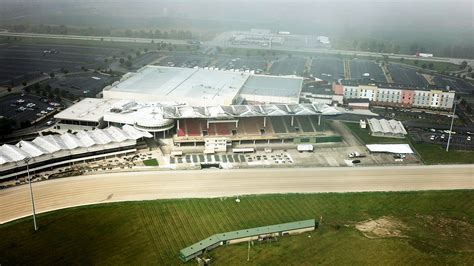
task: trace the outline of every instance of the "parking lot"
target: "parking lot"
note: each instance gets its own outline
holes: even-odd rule
[[[6,44],[1,47],[0,52],[0,85],[16,85],[27,79],[38,75],[42,72],[48,73],[60,70],[61,68],[66,69],[70,72],[80,71],[82,67],[89,68],[96,68],[104,63],[104,59],[115,55],[119,56],[122,50],[121,49],[113,48],[86,46],[62,45],[56,45],[52,44],[44,45],[38,44],[34,45],[28,44]]]
[[[314,57],[312,61],[310,72],[313,76],[328,82],[336,81],[344,78],[344,69],[342,60],[338,58],[334,57]]]
[[[460,79],[448,77],[437,75],[435,75],[433,79],[433,80],[437,85],[446,88],[448,85],[450,89],[454,90],[459,93],[472,94],[474,93],[474,85],[466,81]]]
[[[305,69],[305,65],[307,58],[299,57],[288,57],[274,61],[269,71],[270,75],[302,75]]]
[[[254,71],[257,73],[261,73],[266,71],[268,62],[265,60],[257,58],[252,58],[231,57],[227,58],[219,58],[215,66],[221,69],[226,69],[228,70],[233,69],[243,71]]]
[[[417,141],[434,144],[438,144],[446,147],[448,141],[449,135],[449,130],[444,130],[427,129],[423,130],[410,130],[409,132],[413,139]],[[451,135],[450,146],[458,147],[459,148],[471,150],[474,149],[474,144],[471,134],[461,133],[456,133]]]
[[[133,67],[134,69],[138,69],[144,66],[149,64],[163,56],[163,54],[155,51],[150,51],[152,52],[143,53],[137,57],[136,56],[133,60]]]
[[[100,93],[105,86],[111,83],[118,78],[100,74],[98,73],[93,73],[88,72],[84,73],[80,73],[70,74],[66,76],[56,77],[48,81],[49,84],[54,91],[57,88],[61,90],[65,90],[75,95],[85,97],[95,97],[99,93]]]
[[[358,79],[369,78],[377,82],[385,82],[387,81],[383,72],[381,68],[376,62],[372,60],[358,59],[354,59],[349,62],[350,67],[351,79]]]
[[[429,84],[425,78],[417,73],[416,69],[393,63],[389,63],[388,68],[392,77],[392,78],[395,83],[413,86],[421,87],[425,87],[429,85]]]
[[[55,106],[51,106],[48,102],[42,101],[40,97],[35,96],[31,95],[8,95],[8,96],[0,98],[0,115],[10,119],[14,120],[16,124],[16,128],[19,128],[23,122],[27,121],[32,122],[36,120],[44,117],[50,114],[54,111]]]
[[[212,58],[206,55],[196,54],[184,54],[180,53],[182,54],[171,54],[167,56],[167,57],[160,61],[159,65],[163,66],[178,67],[190,67],[190,68],[198,66],[199,67],[204,67],[209,66],[212,62]]]

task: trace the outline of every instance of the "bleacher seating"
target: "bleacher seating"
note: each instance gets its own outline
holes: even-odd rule
[[[321,119],[321,125],[318,126],[318,116],[311,116],[311,118],[310,119],[316,131],[322,131],[324,130],[323,119]]]
[[[201,132],[200,121],[191,119],[187,119],[186,122],[186,128],[187,132],[186,132],[188,136],[200,136],[201,134]]]
[[[274,134],[273,128],[272,126],[271,119],[267,118],[266,121],[265,131],[267,135],[270,135]]]
[[[186,136],[186,135],[185,131],[183,127],[179,127],[181,128],[177,129],[177,136],[180,137]]]
[[[285,123],[286,127],[288,131],[288,132],[293,133],[295,133],[296,132],[295,127],[296,125],[291,126],[291,117],[283,117],[283,119]]]
[[[218,135],[222,136],[231,135],[231,131],[228,124],[222,123],[218,123],[216,124],[215,124],[217,136]]]
[[[216,124],[211,124],[213,123],[209,124],[208,133],[209,136],[215,136],[217,135],[217,131],[215,125]]]
[[[291,124],[291,119],[290,115],[285,117],[267,117],[266,124],[264,128],[263,117],[248,117],[239,119],[238,127],[237,128],[233,122],[225,123],[209,123],[209,128],[207,128],[207,121],[202,119],[186,119],[180,120],[180,128],[176,130],[176,135],[179,137],[192,136],[202,136],[206,130],[208,136],[229,136],[233,135],[232,130],[236,130],[236,135],[259,135],[263,134],[267,135],[278,134],[288,134],[301,132],[308,133],[313,133],[324,129],[324,125],[318,126],[318,116],[295,116],[293,127]]]
[[[298,123],[299,121],[300,128],[301,128],[303,132],[313,132],[315,131],[312,126],[311,122],[309,118],[305,116],[300,116],[302,117],[297,117]]]
[[[287,133],[287,131],[283,121],[282,117],[272,117],[270,118],[273,129],[275,133]]]
[[[260,135],[260,130],[259,132],[260,127],[263,127],[263,119],[261,118],[241,118],[239,121],[237,129],[237,134],[244,135]],[[235,128],[236,127],[232,127],[231,129]]]

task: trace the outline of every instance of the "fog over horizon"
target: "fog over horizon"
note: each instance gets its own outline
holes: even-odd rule
[[[180,0],[176,1],[166,0],[149,1],[101,0],[97,1],[85,0],[0,0],[3,7],[0,13],[0,25],[26,23],[77,26],[141,29],[164,28],[189,29],[193,31],[206,31],[219,32],[229,30],[246,30],[252,28],[266,28],[275,31],[282,30],[294,33],[324,35],[337,38],[362,35],[374,38],[405,38],[410,42],[420,37],[436,41],[468,43],[473,41],[474,29],[473,15],[474,11],[473,2],[461,0],[452,1],[444,0],[439,1],[419,0],[415,1],[403,0],[373,0],[357,1],[341,0],[337,1],[319,0],[299,0],[295,1],[281,0],[246,0],[242,1],[220,0]]]

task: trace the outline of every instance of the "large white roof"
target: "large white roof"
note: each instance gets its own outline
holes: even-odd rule
[[[87,148],[87,147],[104,145],[110,143],[118,143],[130,140],[136,140],[143,137],[150,138],[153,136],[147,132],[141,131],[129,125],[125,125],[122,129],[116,127],[112,127],[105,129],[98,129],[91,131],[81,131],[76,134],[67,133],[60,135],[54,135],[40,136],[31,141],[21,141],[14,145],[5,144],[0,146],[0,165],[7,163],[20,161],[28,157],[35,158],[48,154],[52,154],[64,150],[72,150],[80,148]]]
[[[114,104],[120,101],[116,99],[108,99],[90,98],[86,98],[76,103],[71,107],[64,110],[54,116],[56,119],[67,120],[73,120],[91,122],[98,122],[102,118],[105,111],[110,109]]]
[[[288,97],[299,98],[300,92],[302,87],[303,79],[302,77],[280,76],[254,75],[251,75],[247,81],[244,85],[240,93],[240,94],[245,95],[259,95],[281,97]]]
[[[250,74],[246,73],[196,68],[183,68],[156,66],[145,66],[135,73],[130,73],[124,76],[121,81],[109,87],[105,88],[103,92],[104,98],[126,99],[133,100],[177,101],[193,105],[214,105],[225,104],[230,105],[233,101],[248,78]]]

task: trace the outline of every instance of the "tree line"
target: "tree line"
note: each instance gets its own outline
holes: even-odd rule
[[[66,35],[77,35],[96,36],[119,37],[147,38],[164,39],[176,39],[189,40],[193,38],[192,32],[188,30],[178,30],[174,29],[168,30],[145,30],[123,29],[117,29],[94,27],[70,27],[63,25],[46,25],[42,24],[38,25],[26,24],[16,24],[12,25],[4,25],[2,27],[12,32],[25,33],[55,34]]]
[[[385,40],[370,38],[359,38],[357,39],[336,41],[335,48],[362,51],[383,53],[406,54],[414,55],[417,53],[432,53],[436,56],[456,58],[474,58],[474,44],[460,44],[450,43],[442,45],[442,44],[425,44],[417,42],[404,42],[393,40]]]

